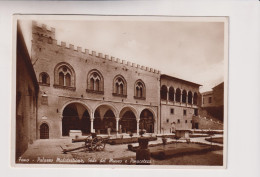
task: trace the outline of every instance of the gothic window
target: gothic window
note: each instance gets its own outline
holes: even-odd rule
[[[126,97],[127,95],[127,88],[126,81],[123,76],[119,75],[118,75],[114,78],[114,82],[113,86],[114,84],[113,95],[116,96],[121,96]]]
[[[62,66],[59,70],[59,85],[61,86],[65,86],[70,87],[71,85],[71,71],[68,71],[70,70],[66,67],[68,66]]]
[[[187,92],[188,91],[184,90],[182,92],[182,103],[186,103],[187,96]]]
[[[102,75],[98,70],[94,69],[92,70],[88,73],[87,86],[87,90],[86,90],[87,92],[103,94],[104,92],[103,87],[104,83],[104,80]]]
[[[174,101],[174,89],[175,88],[171,87],[169,89],[169,99],[170,101]]]
[[[68,89],[75,90],[75,72],[73,68],[67,63],[61,62],[63,63],[60,63],[56,66],[54,71],[55,75],[54,84],[55,87]]]
[[[164,84],[161,88],[161,99],[163,100],[167,100],[167,88]]]
[[[144,82],[141,80],[137,80],[135,84],[135,94],[134,98],[139,99],[145,99],[146,95],[145,94],[146,91]]]
[[[48,74],[44,72],[42,72],[41,74],[40,72],[39,79],[39,84],[44,85],[49,85],[50,83],[50,79]]]
[[[181,102],[181,91],[178,87],[176,90],[176,100],[177,102]]]

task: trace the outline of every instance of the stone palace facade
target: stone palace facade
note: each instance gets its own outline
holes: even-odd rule
[[[36,134],[37,139],[56,138],[69,135],[70,130],[80,130],[84,134],[95,132],[101,134],[112,133],[137,133],[141,129],[145,129],[147,133],[169,133],[177,129],[192,129],[192,116],[198,112],[198,106],[199,84],[194,83],[170,76],[161,74],[158,70],[104,55],[101,53],[91,52],[85,48],[84,52],[80,46],[76,48],[72,45],[67,46],[65,42],[58,44],[55,38],[55,28],[48,29],[45,25],[40,26],[33,22],[32,29],[32,46],[31,61],[35,71],[39,85],[39,89],[37,109]]]

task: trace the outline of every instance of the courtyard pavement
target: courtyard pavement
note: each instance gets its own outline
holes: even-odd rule
[[[26,152],[18,159],[17,163],[54,163],[58,164],[60,163],[64,164],[69,163],[67,164],[78,163],[90,163],[96,164],[98,159],[100,164],[100,159],[105,159],[104,163],[109,161],[114,164],[116,164],[118,159],[127,159],[131,158],[135,159],[136,153],[132,151],[128,150],[128,145],[126,144],[118,145],[114,145],[106,144],[104,151],[92,152],[94,151],[86,151],[82,149],[71,152],[66,153],[68,154],[63,154],[62,149],[63,148],[65,149],[79,147],[85,144],[82,142],[76,143],[72,143],[72,138],[66,137],[67,138],[55,139],[41,140],[37,140],[32,144],[28,148]],[[193,142],[211,145],[211,142],[205,141],[205,137],[200,137],[198,138],[191,138],[189,142]],[[162,140],[160,136],[156,141],[150,141],[149,144],[150,145],[162,144]],[[166,142],[176,142],[175,139],[168,138]],[[212,145],[224,146],[222,144],[212,143]],[[133,147],[138,146],[138,143],[132,143]],[[216,135],[212,137],[223,137],[223,135]],[[186,142],[186,140],[177,140],[177,142]]]

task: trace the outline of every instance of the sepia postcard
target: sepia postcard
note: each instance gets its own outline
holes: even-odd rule
[[[13,95],[15,102],[12,107],[12,152],[11,156],[12,166],[40,167],[44,166],[53,167],[131,167],[145,168],[153,166],[153,168],[226,168],[227,144],[227,107],[228,65],[228,17],[183,17],[161,16],[105,16],[83,15],[13,15]]]

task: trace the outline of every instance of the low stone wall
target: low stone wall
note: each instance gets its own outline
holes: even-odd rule
[[[193,127],[197,127],[194,125],[196,124],[198,125],[198,129],[204,129],[219,130],[223,130],[223,124],[219,122],[215,121],[211,120],[213,119],[208,119],[205,117],[193,116]]]

